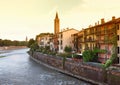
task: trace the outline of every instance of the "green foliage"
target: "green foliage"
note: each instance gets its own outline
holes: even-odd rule
[[[107,51],[103,49],[94,48],[93,51],[95,53],[106,53]]]
[[[33,52],[37,50],[39,47],[37,43],[33,43],[30,47],[30,51],[34,51]]]
[[[69,46],[65,46],[64,51],[68,53],[72,52],[72,48]]]
[[[112,45],[113,43],[112,54],[109,60],[107,60],[103,66],[104,68],[108,68],[110,65],[114,63],[117,58],[117,37],[116,33],[117,35],[116,31],[117,33],[115,26],[113,29],[114,34],[113,32],[113,36],[111,40]]]
[[[45,50],[50,51],[50,46],[45,46]]]
[[[103,66],[104,68],[108,68],[112,63],[112,60],[108,59],[110,60],[107,60],[105,64]]]
[[[32,44],[36,43],[35,42],[35,40],[33,39],[31,39],[28,41],[28,45],[26,45],[30,48]]]
[[[93,57],[93,52],[91,50],[88,50],[84,51],[82,55],[83,55],[83,60],[86,62],[92,61]]]
[[[50,46],[46,46],[44,47],[40,47],[35,50],[35,51],[40,52],[44,54],[55,55],[56,55],[56,52],[50,50]]]
[[[108,68],[109,66],[113,64],[117,57],[117,56],[115,52],[113,52],[110,58],[110,59],[107,60],[103,66],[104,68]]]
[[[0,39],[0,46],[26,46],[27,44],[27,42],[25,41],[19,41],[15,40],[13,41],[5,39],[5,40]]]
[[[70,58],[72,58],[72,54],[70,53],[59,53],[58,56]]]
[[[47,54],[54,55],[56,55],[58,53],[51,51]]]
[[[98,53],[105,53],[106,51],[105,50],[101,50],[97,48],[96,48],[92,50],[85,50],[82,55],[83,55],[83,60],[86,62],[98,62]]]

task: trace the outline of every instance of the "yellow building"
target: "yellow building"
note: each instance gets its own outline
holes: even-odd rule
[[[113,19],[107,22],[106,23],[104,19],[101,19],[101,23],[97,22],[99,23],[95,23],[95,26],[89,26],[88,28],[84,29],[82,29],[79,33],[72,35],[74,38],[74,42],[73,40],[74,46],[75,49],[76,47],[77,51],[77,52],[81,52],[81,54],[84,50],[88,49],[92,49],[91,50],[96,47],[100,49],[103,49],[107,51],[107,53],[100,53],[98,54],[99,58],[99,61],[103,62],[101,63],[105,63],[105,61],[111,57],[113,44],[112,41],[113,41],[113,37],[117,35],[118,36],[118,40],[117,42],[118,46],[117,51],[118,49],[118,56],[120,59],[120,37],[119,39],[120,35],[120,18],[117,18],[117,20],[114,16],[111,18]]]
[[[74,51],[78,52],[79,53],[83,53],[85,49],[85,30],[83,29],[77,33],[72,35],[73,39],[73,41],[72,41],[74,48],[73,46]]]
[[[84,37],[85,49],[89,49],[93,50],[94,47],[95,49],[96,45],[96,39],[95,28],[94,27],[90,27],[86,29],[85,29],[84,33]]]
[[[111,20],[107,22],[106,23],[104,19],[101,19],[101,23],[100,24],[98,23],[95,24],[95,26],[90,26],[90,27],[85,29],[85,46],[87,49],[91,49],[91,50],[95,47],[99,48],[100,49],[104,49],[108,52],[104,54],[103,53],[99,53],[99,61],[102,61],[100,62],[105,63],[105,61],[111,57],[113,44],[112,41],[112,40],[114,36],[114,34],[117,35],[116,25],[116,21],[119,20],[114,18],[116,17],[112,17],[112,20]]]

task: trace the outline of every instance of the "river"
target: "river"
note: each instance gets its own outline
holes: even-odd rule
[[[87,82],[83,81],[77,79],[61,73],[46,67],[37,63],[30,59],[29,54],[28,56],[27,51],[30,49],[20,49],[18,50],[14,50],[10,51],[0,54],[0,56],[6,56],[1,58],[0,59],[0,85],[92,85],[88,83]]]

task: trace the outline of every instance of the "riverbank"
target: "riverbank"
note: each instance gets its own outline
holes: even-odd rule
[[[31,59],[32,59],[37,62],[41,64],[43,64],[43,65],[58,71],[71,76],[77,78],[81,80],[83,80],[87,82],[89,82],[93,84],[100,85],[107,85],[104,81],[106,77],[104,76],[105,70],[101,68],[97,67],[91,66],[88,64],[86,64],[81,62],[77,63],[79,62],[76,63],[75,61],[67,59],[64,64],[63,66],[63,61],[62,57],[51,56],[49,55],[43,54],[39,52],[34,52],[32,56],[32,54],[29,55],[31,55]]]
[[[75,75],[67,71],[57,68],[54,67],[43,62],[42,62],[39,60],[31,56],[29,57],[36,62],[49,68],[55,70],[64,74],[67,74],[68,75],[76,78],[90,83],[93,84],[97,85],[98,83],[99,82],[97,82],[87,79],[86,78]],[[103,85],[101,84],[99,83],[100,85]],[[104,85],[105,85],[105,84],[104,83]]]
[[[28,48],[25,46],[2,46],[4,47],[0,47],[0,51],[5,50],[14,50],[19,49]]]
[[[85,81],[90,82],[94,84],[101,85],[118,85],[120,82],[120,68],[117,68],[111,67],[107,69],[103,69],[102,67],[95,64],[87,63],[80,62],[76,62],[73,60],[67,59],[63,65],[63,58],[61,57],[53,56],[45,54],[43,54],[39,52],[35,52],[33,53],[28,53],[31,55],[31,59],[33,59],[35,61],[48,67],[63,73],[77,78],[80,79],[84,80]]]

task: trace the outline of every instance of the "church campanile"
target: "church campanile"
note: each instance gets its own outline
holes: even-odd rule
[[[54,34],[55,34],[59,33],[60,25],[58,15],[57,11],[56,14],[54,21]]]

